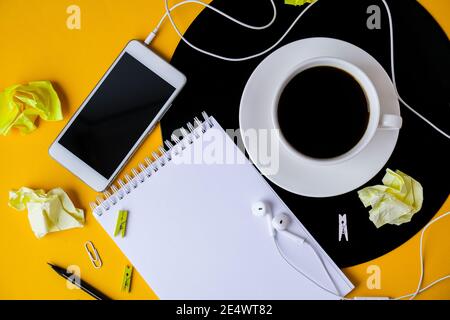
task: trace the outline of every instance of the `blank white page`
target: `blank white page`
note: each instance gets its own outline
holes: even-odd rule
[[[330,291],[344,296],[354,288],[352,284],[326,254],[260,174],[245,157],[214,119],[210,119],[214,126],[203,133],[197,128],[198,138],[177,155],[171,150],[172,159],[151,176],[147,178],[122,199],[112,206],[100,216],[95,215],[98,220],[150,286],[161,299],[336,299],[337,297],[321,289],[292,268],[279,254],[268,231],[267,220],[252,215],[251,204],[261,200],[270,204],[274,213],[288,213],[293,219],[291,231],[305,238],[319,253],[335,285],[323,270],[317,267],[317,263],[309,251],[279,234],[280,246],[292,262]],[[223,149],[234,150],[241,164],[204,164],[189,164],[187,160],[211,151],[213,147],[220,147],[219,143],[223,143]],[[129,210],[126,236],[122,238],[113,235],[119,210]]]

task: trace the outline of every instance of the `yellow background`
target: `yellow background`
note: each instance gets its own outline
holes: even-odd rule
[[[0,90],[12,84],[38,80],[51,80],[62,97],[64,121],[53,123],[41,122],[37,131],[25,137],[16,132],[0,139],[0,299],[91,299],[79,290],[68,290],[64,281],[50,270],[46,263],[53,262],[62,266],[79,265],[83,278],[114,299],[153,299],[157,297],[136,271],[134,275],[131,293],[122,293],[120,289],[123,270],[128,261],[98,224],[88,209],[89,202],[96,198],[97,194],[49,157],[47,151],[49,146],[71,116],[125,45],[131,39],[143,39],[156,24],[163,13],[163,0],[157,0],[0,0]],[[65,189],[78,207],[87,209],[87,223],[85,228],[72,230],[49,235],[40,240],[35,238],[29,226],[26,212],[16,212],[7,206],[8,190],[22,187],[50,189],[59,186]],[[392,252],[371,262],[344,270],[356,286],[355,294],[375,296],[379,295],[396,296],[411,292],[415,289],[419,273],[418,254],[418,234],[412,239]],[[425,284],[450,272],[450,217],[434,226],[426,237],[426,271]],[[173,53],[179,40],[169,25],[165,24],[151,47],[168,60]],[[450,33],[450,2],[446,0],[421,0],[422,4],[431,12],[448,34]],[[139,150],[125,170],[127,172],[161,143],[161,134],[158,128]],[[200,6],[190,5],[178,10],[174,15],[183,31],[200,11]],[[373,263],[381,267],[382,277],[381,290],[369,290],[366,285],[367,267]],[[82,244],[91,239],[99,251],[105,265],[99,270],[93,269]],[[69,30],[66,26],[67,6],[77,4],[81,9],[81,30]],[[419,298],[450,298],[450,282],[439,284]],[[450,200],[441,211],[450,209]]]

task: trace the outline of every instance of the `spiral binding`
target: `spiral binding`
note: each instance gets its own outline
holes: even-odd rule
[[[197,139],[210,128],[213,128],[213,123],[206,112],[202,112],[203,121],[195,117],[193,123],[187,123],[186,128],[180,128],[182,139],[173,134],[171,137],[172,142],[167,139],[164,143],[165,146],[158,147],[159,153],[153,152],[151,156],[145,158],[143,163],[139,163],[138,167],[131,170],[131,173],[125,175],[125,180],[119,178],[117,181],[118,187],[114,184],[105,192],[97,197],[95,202],[91,202],[90,206],[93,212],[100,216],[105,212],[109,210],[128,195],[141,184],[155,174],[169,162],[171,161],[173,155],[178,155]]]

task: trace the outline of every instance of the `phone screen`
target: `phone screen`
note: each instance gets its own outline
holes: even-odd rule
[[[126,52],[120,59],[86,105],[60,139],[59,143],[107,179],[110,178],[174,92],[175,88]]]

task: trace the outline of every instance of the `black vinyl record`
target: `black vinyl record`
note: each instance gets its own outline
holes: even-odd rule
[[[340,196],[325,198],[312,198],[295,195],[271,183],[274,189],[339,266],[345,267],[365,262],[378,257],[394,249],[408,240],[429,222],[449,195],[449,161],[447,157],[450,141],[439,134],[402,105],[401,110],[404,121],[396,149],[385,167],[400,170],[410,175],[421,183],[424,189],[424,204],[422,210],[414,216],[411,222],[399,226],[387,225],[377,229],[369,219],[368,209],[364,208],[355,191]],[[450,98],[450,49],[448,37],[428,12],[415,0],[389,0],[394,23],[396,73],[399,92],[414,108],[448,133],[450,130]],[[190,48],[180,41],[171,63],[188,77],[186,86],[162,121],[163,136],[168,139],[173,131],[204,111],[215,117],[223,128],[239,129],[239,108],[241,95],[250,75],[266,55],[246,62],[228,62],[209,57]],[[340,39],[358,46],[376,58],[390,74],[388,17],[382,2],[378,0],[339,1],[333,0],[319,0],[295,26],[279,47],[296,40],[312,37],[328,37]],[[241,57],[260,52],[275,43],[304,8],[285,5],[283,0],[277,0],[278,18],[272,27],[263,31],[247,30],[206,9],[195,20],[184,35],[200,48],[229,57]],[[214,0],[212,5],[249,24],[262,25],[270,21],[272,10],[269,0]],[[372,4],[380,7],[381,29],[372,29],[367,28],[368,9]],[[346,213],[350,241],[338,241],[338,215]],[[385,171],[384,169],[364,186],[380,184]]]

